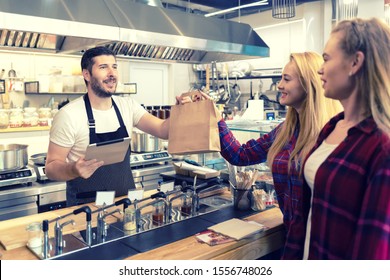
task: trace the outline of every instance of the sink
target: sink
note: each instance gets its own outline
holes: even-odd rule
[[[222,196],[221,196],[216,195],[208,197],[202,198],[199,200],[199,208],[198,212],[199,214],[203,214],[220,209],[224,207],[231,206],[233,203],[231,198],[222,197]]]
[[[88,247],[84,242],[76,237],[72,234],[68,234],[63,236],[63,237],[64,246],[61,251],[56,250],[55,245],[55,239],[50,237],[48,247],[49,245],[48,258],[50,258],[57,257],[61,255],[65,254],[82,249]],[[43,257],[42,246],[34,248],[27,246],[38,258],[43,259]]]
[[[108,225],[107,230],[107,235],[103,238],[105,239],[99,240],[97,238],[97,228],[92,228],[92,242],[91,246],[92,246],[109,241],[115,240],[123,237],[127,235],[126,234],[123,230],[119,230],[123,228],[122,223],[123,222],[115,222],[117,223],[110,224]],[[86,242],[86,231],[85,230],[75,233],[71,234],[78,239],[83,242]]]

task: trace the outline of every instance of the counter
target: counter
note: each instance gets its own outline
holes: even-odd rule
[[[282,215],[279,208],[275,207],[262,212],[244,211],[236,211],[230,206],[211,213],[202,215],[134,235],[125,237],[113,242],[105,243],[60,257],[59,259],[112,259],[165,260],[178,259],[182,260],[199,259],[256,259],[282,247],[284,243],[284,237],[282,221]],[[35,221],[50,220],[70,212],[79,207],[77,206],[19,218],[0,222],[1,260],[14,260],[18,259],[31,260],[39,259],[26,247],[28,235],[25,229],[26,225]],[[193,235],[205,229],[209,226],[234,217],[238,217],[247,220],[255,221],[264,224],[268,229],[248,238],[214,246],[198,243]],[[71,217],[77,222],[75,226],[65,226],[64,234],[85,230],[85,216],[82,214]],[[111,216],[107,219],[107,223],[115,223],[121,218],[117,216]],[[53,227],[51,224],[49,232],[50,237],[54,236]],[[92,227],[96,227],[96,217],[94,215]],[[89,204],[92,210],[97,208],[93,204]],[[145,247],[147,242],[152,243],[149,247]],[[186,234],[182,233],[183,228],[187,229]]]

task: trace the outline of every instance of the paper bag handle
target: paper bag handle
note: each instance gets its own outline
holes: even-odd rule
[[[196,91],[192,91],[184,93],[181,94],[181,97],[191,96],[191,100],[193,101],[197,101],[202,100],[204,99],[202,95],[199,90],[194,90]]]

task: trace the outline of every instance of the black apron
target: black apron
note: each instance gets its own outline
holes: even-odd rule
[[[97,191],[111,191],[115,190],[115,196],[127,195],[129,189],[135,189],[134,179],[130,167],[130,155],[131,151],[130,146],[123,161],[118,163],[102,166],[96,170],[90,178],[84,179],[80,177],[69,181],[67,181],[67,207],[71,206],[78,205],[95,201]],[[84,97],[85,106],[88,119],[90,144],[128,137],[127,130],[122,118],[119,109],[112,98],[112,104],[115,110],[120,126],[117,131],[105,133],[96,134],[95,127],[95,123],[90,102],[87,93]]]

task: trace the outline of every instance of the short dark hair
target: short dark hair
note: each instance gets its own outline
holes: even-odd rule
[[[99,46],[86,50],[84,53],[81,60],[81,68],[82,70],[86,69],[91,73],[94,62],[93,58],[97,56],[106,55],[115,56],[114,52],[107,48],[108,47],[101,46]]]

